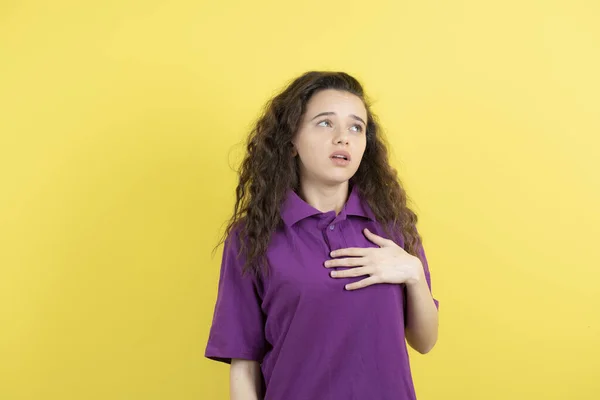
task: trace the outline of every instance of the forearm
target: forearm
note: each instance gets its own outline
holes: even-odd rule
[[[258,362],[238,359],[233,359],[230,368],[230,400],[262,400],[262,381],[260,365]]]
[[[430,351],[434,346],[437,340],[438,334],[438,311],[428,286],[424,275],[421,275],[419,279],[407,285],[407,299],[405,335],[410,346],[420,353],[424,354]]]

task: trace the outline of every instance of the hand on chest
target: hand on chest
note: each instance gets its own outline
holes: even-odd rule
[[[269,259],[271,270],[271,274],[268,280],[270,289],[279,291],[283,288],[288,293],[295,293],[300,296],[330,296],[336,294],[345,294],[345,285],[361,280],[365,276],[339,278],[334,280],[331,275],[331,271],[342,271],[352,268],[348,266],[325,267],[325,261],[332,260],[331,251],[350,248],[375,248],[380,247],[368,239],[362,231],[366,228],[381,236],[385,236],[378,225],[363,219],[345,220],[340,221],[318,221],[312,224],[304,224],[274,237],[269,250]]]

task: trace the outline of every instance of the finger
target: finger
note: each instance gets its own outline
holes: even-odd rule
[[[369,248],[341,248],[343,249],[338,249],[331,252],[330,251],[330,256],[333,257],[349,256],[352,257],[362,257],[367,255],[369,250]]]
[[[377,235],[371,232],[369,229],[365,228],[363,231],[368,240],[381,247],[384,247],[392,245],[393,241],[390,240]]]
[[[371,274],[372,270],[370,267],[356,267],[358,268],[354,268],[346,270],[331,271],[330,275],[335,278],[340,278],[357,277]]]
[[[361,280],[360,281],[345,285],[345,289],[350,291],[351,290],[355,290],[367,287],[378,283],[378,281],[376,277],[372,276]]]
[[[366,259],[362,257],[355,258],[346,258],[327,260],[323,265],[328,268],[335,267],[348,267],[361,266],[365,265]]]

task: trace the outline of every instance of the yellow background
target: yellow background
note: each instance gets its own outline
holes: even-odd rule
[[[0,399],[227,399],[228,367],[202,359],[216,294],[220,249],[213,259],[210,252],[232,210],[236,175],[232,170],[243,153],[242,141],[263,103],[293,77],[309,69],[345,70],[363,81],[393,145],[393,158],[419,215],[436,296],[441,300],[440,341],[427,357],[411,353],[418,399],[600,399],[600,261],[598,241],[600,237],[600,7],[597,1],[302,1],[139,1],[3,1],[0,10]]]

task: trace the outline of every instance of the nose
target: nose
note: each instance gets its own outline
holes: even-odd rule
[[[336,144],[348,144],[348,133],[345,129],[337,128],[334,135],[333,139],[333,143]]]

